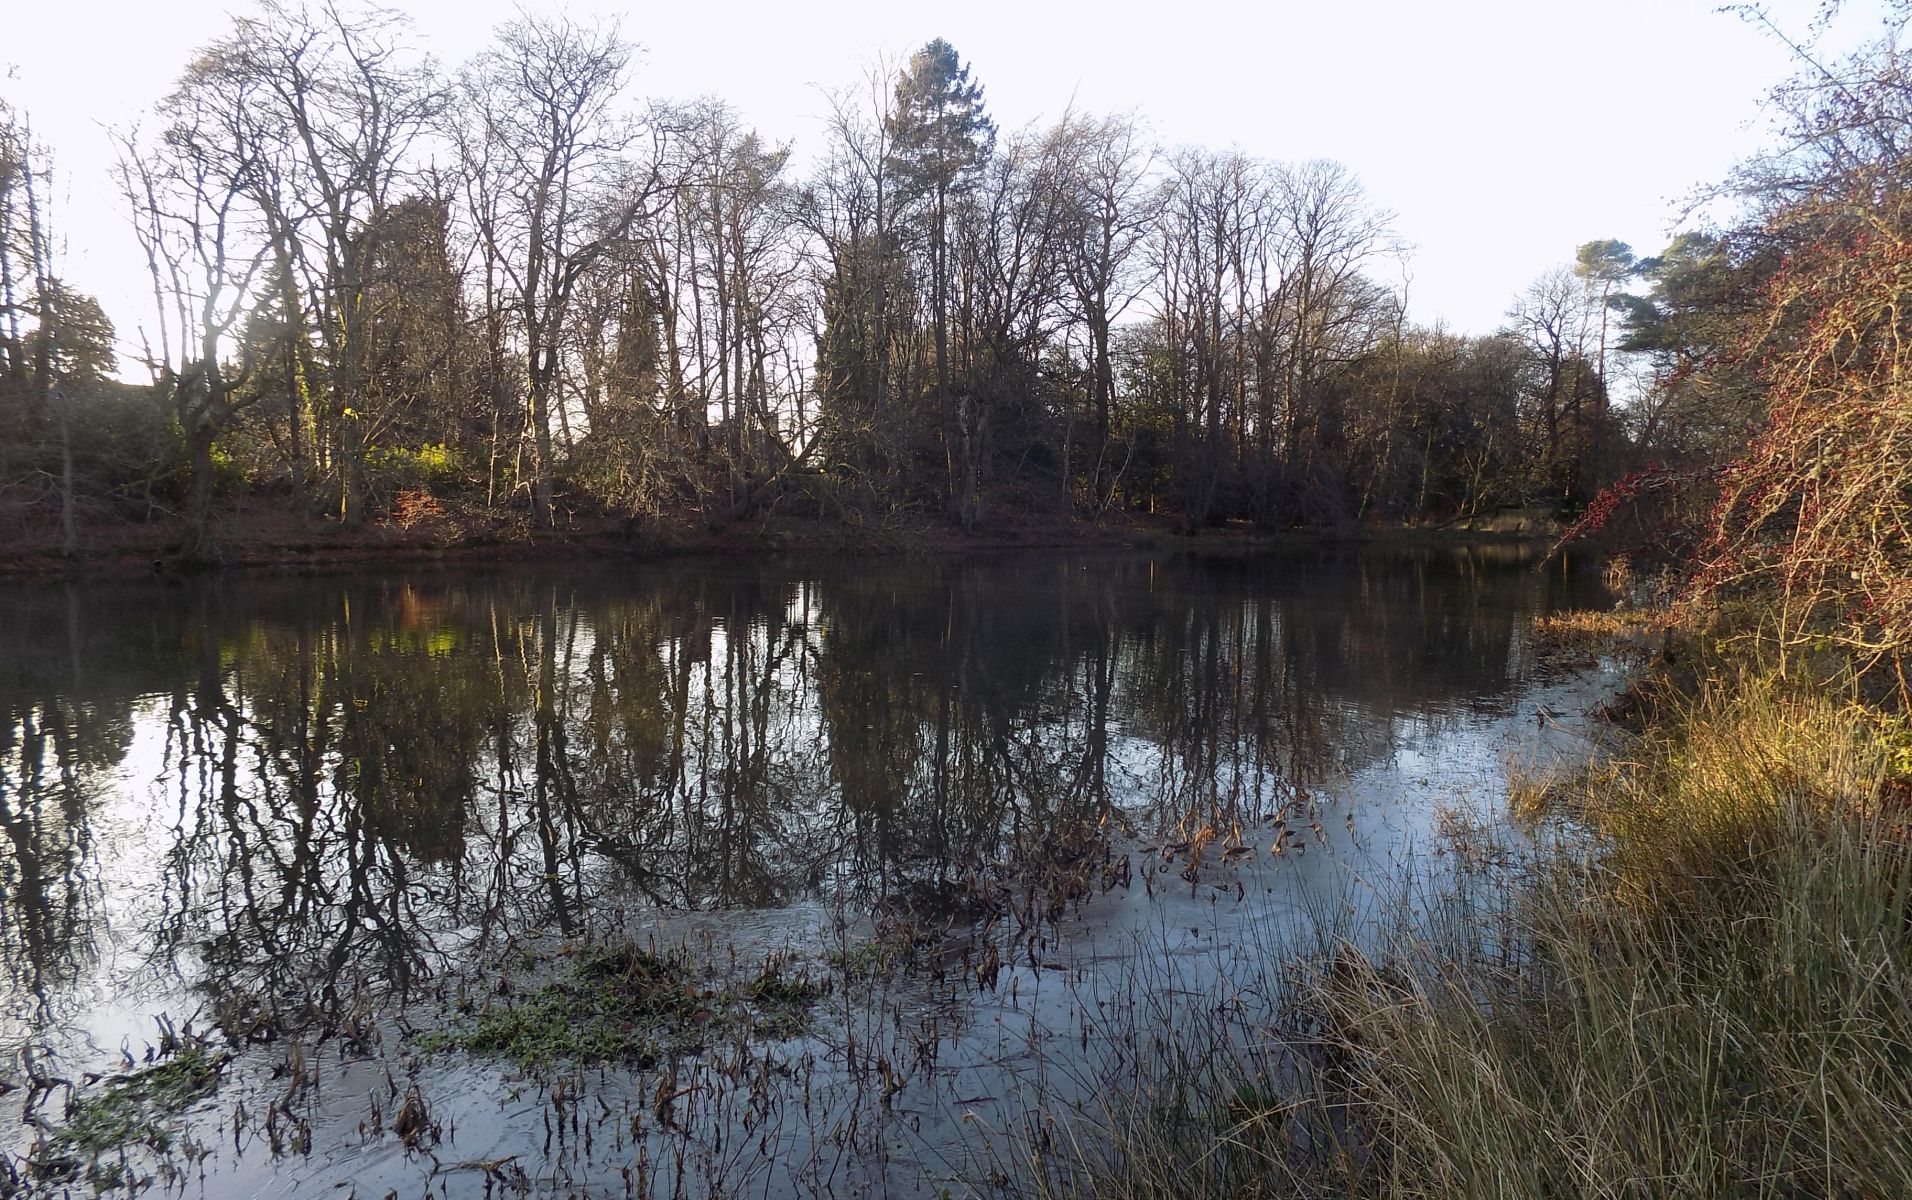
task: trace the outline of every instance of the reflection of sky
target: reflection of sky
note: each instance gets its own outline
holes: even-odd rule
[[[935,830],[943,853],[993,855],[1023,822],[1089,813],[1105,800],[1143,838],[1206,820],[1266,849],[1266,823],[1300,794],[1346,800],[1354,841],[1386,850],[1427,840],[1432,798],[1496,790],[1501,751],[1479,731],[1507,726],[1528,660],[1522,616],[1545,602],[1533,575],[1509,570],[1479,595],[1444,575],[1412,578],[1366,562],[1283,570],[1110,560],[1061,561],[1050,555],[922,578],[914,565],[860,565],[850,576],[679,570],[643,587],[588,579],[574,589],[431,583],[337,601],[352,579],[303,581],[165,628],[138,659],[162,691],[127,699],[132,739],[115,763],[86,777],[96,905],[80,978],[50,997],[54,1021],[36,1030],[15,996],[0,1036],[141,1049],[161,1009],[179,1023],[205,1002],[187,991],[209,938],[239,947],[221,987],[309,983],[318,960],[339,946],[377,947],[343,915],[357,895],[391,906],[425,969],[552,927],[557,909],[655,905],[690,909],[829,900],[832,888],[865,905],[895,877],[942,868],[913,854]],[[323,709],[330,740],[320,745],[303,861],[286,730],[272,728],[298,705],[268,691],[291,670],[326,695],[326,672],[353,672],[383,688],[468,686],[496,676],[497,710],[473,749],[472,790],[445,861],[423,856],[349,794],[337,726],[377,708]],[[852,809],[838,770],[865,748],[845,722],[870,720],[898,733],[863,777],[895,790],[886,812]],[[214,680],[241,719],[233,797],[220,799],[219,729],[191,725],[211,654]],[[539,781],[537,698],[548,673],[566,775]],[[1096,733],[1096,655],[1111,664],[1100,796],[1091,794],[1084,754]],[[93,667],[84,700],[110,705],[111,672]],[[86,651],[109,666],[116,644],[94,620]],[[389,742],[440,737],[439,729],[372,725]],[[252,809],[243,851],[223,822],[227,808]],[[1332,870],[1319,852],[1289,873],[1303,881]],[[887,645],[880,621],[899,621],[906,639]],[[370,951],[347,956],[355,972],[377,968]],[[173,954],[156,951],[162,930],[178,939]],[[655,725],[619,724],[633,710]]]
[[[147,695],[133,701],[132,739],[117,765],[89,774],[84,790],[92,796],[112,798],[91,808],[92,875],[99,883],[91,925],[93,954],[79,959],[79,975],[48,997],[64,1036],[88,1038],[98,1050],[116,1052],[124,1044],[137,1054],[158,1035],[149,1013],[171,1006],[175,1017],[183,1016],[171,1002],[180,976],[193,972],[193,964],[152,955],[148,933],[157,926],[165,901],[162,850],[173,841],[179,777],[167,760],[167,698]],[[0,1045],[11,1046],[22,1033],[20,1022],[29,1014],[25,997],[10,997],[9,1017],[0,1021]]]

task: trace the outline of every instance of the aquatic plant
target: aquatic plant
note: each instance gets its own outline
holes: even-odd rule
[[[739,1036],[789,1037],[801,1031],[807,1010],[825,993],[822,983],[792,970],[784,958],[767,958],[758,973],[740,984],[701,984],[683,948],[660,953],[626,939],[567,955],[568,967],[521,993],[512,993],[484,1006],[463,1024],[425,1034],[419,1041],[428,1049],[454,1049],[506,1058],[523,1069],[543,1068],[559,1062],[616,1061],[643,1067],[702,1051],[717,1042]]]
[[[149,1067],[112,1078],[94,1093],[75,1096],[68,1104],[65,1121],[49,1130],[27,1156],[27,1174],[45,1184],[84,1180],[102,1191],[121,1182],[127,1171],[127,1150],[140,1146],[162,1154],[173,1147],[181,1112],[215,1089],[227,1059],[194,1044]]]

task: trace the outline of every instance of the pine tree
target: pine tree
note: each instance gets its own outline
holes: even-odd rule
[[[969,71],[948,42],[936,38],[915,54],[898,81],[892,133],[896,170],[904,197],[911,203],[926,205],[926,245],[929,261],[939,403],[947,405],[949,392],[948,366],[949,216],[952,201],[972,187],[974,178],[993,153],[996,126],[984,113],[982,86],[970,80]]]

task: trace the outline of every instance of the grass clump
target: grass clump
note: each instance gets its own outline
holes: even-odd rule
[[[824,960],[850,980],[882,978],[893,974],[908,966],[912,957],[913,946],[906,941],[895,937],[880,936],[844,945],[826,952]]]
[[[1366,965],[1317,993],[1351,1063],[1345,1101],[1376,1149],[1357,1181],[1367,1195],[1726,1196],[1912,1196],[1912,1147],[1902,1135],[1912,1117],[1912,959],[1904,840],[1877,803],[1892,780],[1874,719],[1865,711],[1768,681],[1742,680],[1693,701],[1623,763],[1590,775],[1577,790],[1599,845],[1592,861],[1562,856],[1520,900],[1522,953],[1496,963],[1475,945],[1412,947],[1387,978]]]
[[[453,1049],[506,1058],[523,1069],[536,1069],[557,1062],[624,1061],[641,1067],[702,1051],[717,1041],[741,1035],[788,1037],[800,1033],[822,988],[804,976],[789,974],[789,964],[780,958],[767,959],[759,973],[740,986],[701,986],[681,951],[659,955],[628,942],[592,949],[572,958],[567,968],[523,993],[500,999],[477,1012],[463,1027],[434,1033],[421,1040],[427,1049]]]
[[[1158,1085],[1115,1096],[1107,1139],[1067,1150],[1065,1166],[1036,1173],[1040,1190],[1096,1196],[1623,1197],[1912,1196],[1912,918],[1896,728],[1871,710],[1767,678],[1732,678],[1662,712],[1624,759],[1547,790],[1572,806],[1578,833],[1550,848],[1493,902],[1409,937],[1346,945],[1314,959],[1266,1037],[1289,1047],[1287,1056],[1224,1041],[1216,1022],[1198,1018],[1162,1035]]]
[[[1571,610],[1543,615],[1534,621],[1532,629],[1535,648],[1542,657],[1581,656],[1601,654],[1636,655],[1663,646],[1667,637],[1668,614],[1660,610],[1659,609]]]
[[[1605,876],[1634,904],[1663,906],[1687,900],[1734,905],[1782,861],[1780,850],[1793,846],[1811,857],[1860,825],[1876,836],[1887,834],[1881,802],[1894,793],[1899,775],[1891,755],[1893,723],[1877,711],[1771,675],[1741,675],[1707,682],[1691,695],[1660,685],[1651,704],[1657,717],[1628,753],[1612,756],[1547,793],[1553,805],[1588,825],[1603,840]]]
[[[171,1149],[178,1131],[177,1118],[191,1104],[216,1088],[225,1060],[200,1046],[189,1046],[154,1066],[110,1079],[96,1092],[71,1099],[63,1122],[41,1139],[27,1159],[31,1175],[42,1182],[69,1183],[83,1178],[101,1190],[118,1184],[125,1176],[124,1152],[141,1146],[162,1154]]]

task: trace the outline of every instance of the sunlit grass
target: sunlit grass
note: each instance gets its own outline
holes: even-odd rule
[[[1634,653],[1659,648],[1666,633],[1669,618],[1663,611],[1651,609],[1590,610],[1577,609],[1543,615],[1533,622],[1533,633],[1536,649],[1543,654],[1581,653]]]
[[[1186,1005],[1176,1026],[1157,1031],[1153,1084],[1111,1096],[1109,1118],[1056,1135],[1027,1175],[1031,1192],[1107,1196],[1604,1197],[1608,1196],[1912,1196],[1912,957],[1904,832],[1895,813],[1897,728],[1863,708],[1761,677],[1714,685],[1662,715],[1627,753],[1577,776],[1528,780],[1525,800],[1532,815],[1565,814],[1575,835],[1542,846],[1495,900],[1475,896],[1406,932],[1345,939],[1334,949],[1271,959],[1265,980],[1233,980],[1236,993],[1272,993],[1266,1043],[1246,1052],[1220,1006]]]

